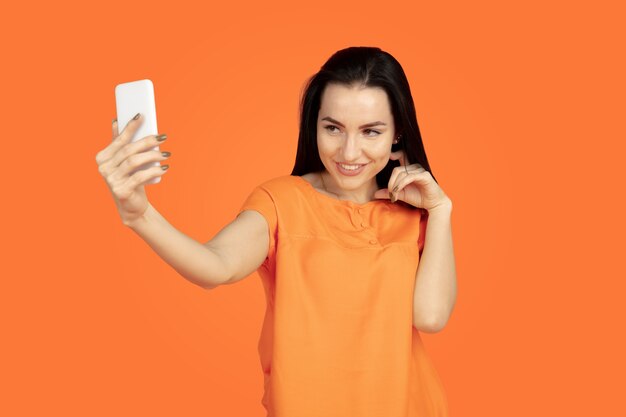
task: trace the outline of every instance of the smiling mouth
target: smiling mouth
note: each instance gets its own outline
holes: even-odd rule
[[[336,168],[339,173],[345,176],[356,176],[363,172],[364,168],[367,164],[344,164],[336,162]]]
[[[336,164],[347,170],[355,170],[367,164],[346,164],[338,162]]]

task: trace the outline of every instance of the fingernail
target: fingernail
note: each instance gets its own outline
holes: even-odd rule
[[[157,141],[163,142],[162,141],[166,140],[167,136],[166,134],[162,134],[157,136],[156,137]]]
[[[396,192],[399,186],[396,186],[392,191],[394,194]]]
[[[163,151],[162,154],[162,156],[167,157],[171,156],[171,152],[167,151]]]
[[[161,166],[162,170],[166,171],[164,170],[167,170],[169,167],[169,165],[163,165]]]
[[[113,125],[116,121],[117,123],[117,119],[115,117],[112,121],[112,123]]]
[[[139,118],[140,114],[141,113],[137,113],[133,118],[133,120],[137,120]]]

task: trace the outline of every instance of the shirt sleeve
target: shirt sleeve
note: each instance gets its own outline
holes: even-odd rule
[[[245,210],[253,210],[259,212],[267,221],[269,228],[269,247],[268,254],[264,262],[265,266],[270,260],[274,259],[277,235],[277,214],[274,201],[270,193],[266,189],[261,186],[257,186],[248,196],[239,209],[239,213]]]
[[[422,210],[421,218],[420,219],[418,243],[419,254],[420,258],[424,247],[426,230],[428,217],[428,211],[426,210]]]

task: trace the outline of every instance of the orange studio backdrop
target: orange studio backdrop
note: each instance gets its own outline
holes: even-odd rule
[[[173,153],[160,183],[145,187],[150,201],[179,231],[204,244],[232,219],[251,189],[267,179],[292,172],[297,142],[299,98],[305,83],[335,51],[350,46],[377,46],[391,53],[403,66],[410,83],[422,136],[433,172],[453,203],[452,224],[459,295],[452,317],[443,331],[421,337],[441,378],[453,417],[626,415],[623,401],[625,292],[622,238],[624,227],[623,171],[618,167],[624,155],[624,9],[620,2],[521,2],[481,1],[427,2],[320,1],[303,5],[286,1],[213,4],[182,2],[161,5],[141,0],[132,2],[42,2],[5,6],[1,19],[3,155],[2,196],[3,264],[1,300],[0,416],[262,416],[263,377],[256,348],[266,303],[257,273],[234,285],[206,291],[181,277],[132,231],[122,225],[110,193],[98,171],[94,156],[111,142],[111,119],[115,117],[114,87],[118,83],[147,78],[154,82],[159,131],[169,137],[160,149]]]

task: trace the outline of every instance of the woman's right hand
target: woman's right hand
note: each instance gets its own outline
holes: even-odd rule
[[[129,174],[135,169],[150,162],[166,160],[170,155],[164,156],[160,151],[149,150],[162,143],[157,138],[165,138],[165,135],[150,135],[131,143],[131,138],[142,122],[144,116],[140,115],[138,119],[131,119],[125,127],[122,133],[118,135],[117,119],[112,123],[113,141],[96,155],[96,160],[100,174],[103,176],[113,196],[123,223],[128,226],[141,217],[150,206],[144,188],[144,184],[152,179],[165,173],[169,165],[155,166]]]

